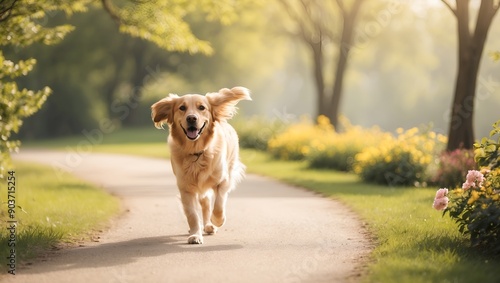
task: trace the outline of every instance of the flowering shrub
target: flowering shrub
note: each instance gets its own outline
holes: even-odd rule
[[[378,144],[391,134],[381,132],[383,131],[376,127],[369,129],[364,129],[359,126],[353,126],[345,119],[341,119],[343,132],[335,134],[331,139],[324,138],[315,140],[315,143],[311,144],[311,151],[307,158],[310,167],[315,168],[325,168],[334,169],[342,171],[351,171],[355,156],[363,150],[364,148]]]
[[[455,189],[449,194],[450,198],[448,206],[448,190],[444,189],[439,189],[436,195],[433,206],[436,209],[443,210],[443,216],[447,213],[457,222],[459,231],[466,235],[470,235],[471,246],[483,248],[485,251],[500,255],[500,145],[500,136],[497,141],[490,139],[484,139],[479,143],[475,143],[475,160],[480,167],[482,167],[481,171],[473,170],[468,171],[465,181],[460,188]],[[490,133],[491,137],[500,133],[500,121],[494,124],[495,129]]]
[[[315,125],[309,120],[304,119],[299,123],[289,126],[285,131],[271,139],[268,144],[268,150],[274,157],[285,160],[302,160],[311,152],[311,148],[322,141],[334,139],[335,135],[334,129],[327,117],[323,116],[319,116],[317,119],[317,124]]]
[[[476,165],[474,161],[474,154],[472,150],[462,149],[458,149],[451,152],[444,152],[440,155],[439,160],[439,166],[435,175],[432,180],[432,183],[441,185],[440,186],[452,188],[460,186],[466,176],[467,169],[476,169]]]
[[[406,131],[398,129],[398,136],[386,138],[377,146],[372,146],[367,148],[360,153],[356,155],[355,160],[354,171],[361,176],[362,179],[369,182],[392,185],[412,185],[427,181],[427,167],[434,161],[434,157],[445,145],[446,138],[431,131],[426,131],[422,132],[417,128],[413,128]]]
[[[354,156],[360,152],[365,148],[376,144],[391,136],[387,133],[383,133],[379,128],[364,129],[359,126],[352,126],[347,119],[341,116],[340,121],[343,132],[336,133],[328,118],[324,116],[319,116],[317,120],[317,124],[313,124],[311,121],[304,119],[299,123],[290,126],[285,130],[270,140],[268,144],[268,149],[274,157],[287,160],[307,160],[310,167],[317,168],[326,168],[347,171],[351,170],[354,158]]]

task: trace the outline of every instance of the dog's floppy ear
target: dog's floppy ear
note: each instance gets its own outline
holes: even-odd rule
[[[163,123],[166,122],[170,125],[173,121],[173,108],[176,100],[180,97],[174,94],[170,94],[169,97],[164,98],[159,101],[155,103],[151,107],[151,116],[154,123],[155,127],[159,129],[163,128]]]
[[[214,120],[219,121],[224,120],[231,119],[236,112],[236,104],[241,100],[252,100],[250,96],[250,92],[247,88],[241,87],[234,87],[231,89],[225,88],[221,89],[218,93],[211,93],[205,94],[208,100],[212,107],[212,113]]]

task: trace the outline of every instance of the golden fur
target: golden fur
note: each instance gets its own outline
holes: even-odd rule
[[[152,118],[156,127],[161,129],[165,122],[169,127],[169,135],[168,142],[171,152],[171,164],[176,177],[183,207],[190,229],[188,243],[193,244],[203,244],[203,233],[214,234],[224,223],[226,218],[225,207],[228,194],[243,179],[245,166],[239,161],[239,150],[237,133],[227,121],[236,113],[236,104],[241,100],[251,100],[249,90],[243,87],[235,87],[231,89],[225,88],[216,93],[208,93],[204,96],[196,94],[190,94],[182,96],[172,95],[159,101],[152,105]],[[203,226],[203,232],[198,211],[198,202],[201,206]]]

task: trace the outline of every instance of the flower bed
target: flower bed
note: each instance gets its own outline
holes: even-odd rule
[[[436,210],[443,210],[443,216],[447,214],[457,222],[458,226],[458,230],[465,235],[470,236],[470,242],[472,247],[481,248],[484,252],[496,254],[500,254],[500,121],[494,124],[494,129],[490,134],[492,138],[498,134],[498,140],[484,138],[481,142],[475,144],[475,160],[478,166],[482,170],[468,170],[465,181],[460,188],[456,188],[449,192],[447,188],[442,188],[437,191],[433,206]]]

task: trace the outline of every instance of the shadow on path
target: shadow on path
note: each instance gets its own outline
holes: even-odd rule
[[[100,244],[93,246],[73,248],[58,252],[59,256],[64,256],[65,261],[61,262],[57,260],[50,260],[45,263],[50,264],[52,271],[68,270],[72,269],[105,267],[122,265],[135,262],[140,258],[151,257],[156,257],[176,253],[195,253],[199,254],[208,252],[223,251],[242,249],[242,245],[233,244],[225,245],[190,245],[186,243],[187,234],[180,235],[149,237],[134,239],[126,241],[111,243]],[[23,270],[23,273],[32,274],[36,274],[43,270],[28,269]]]

